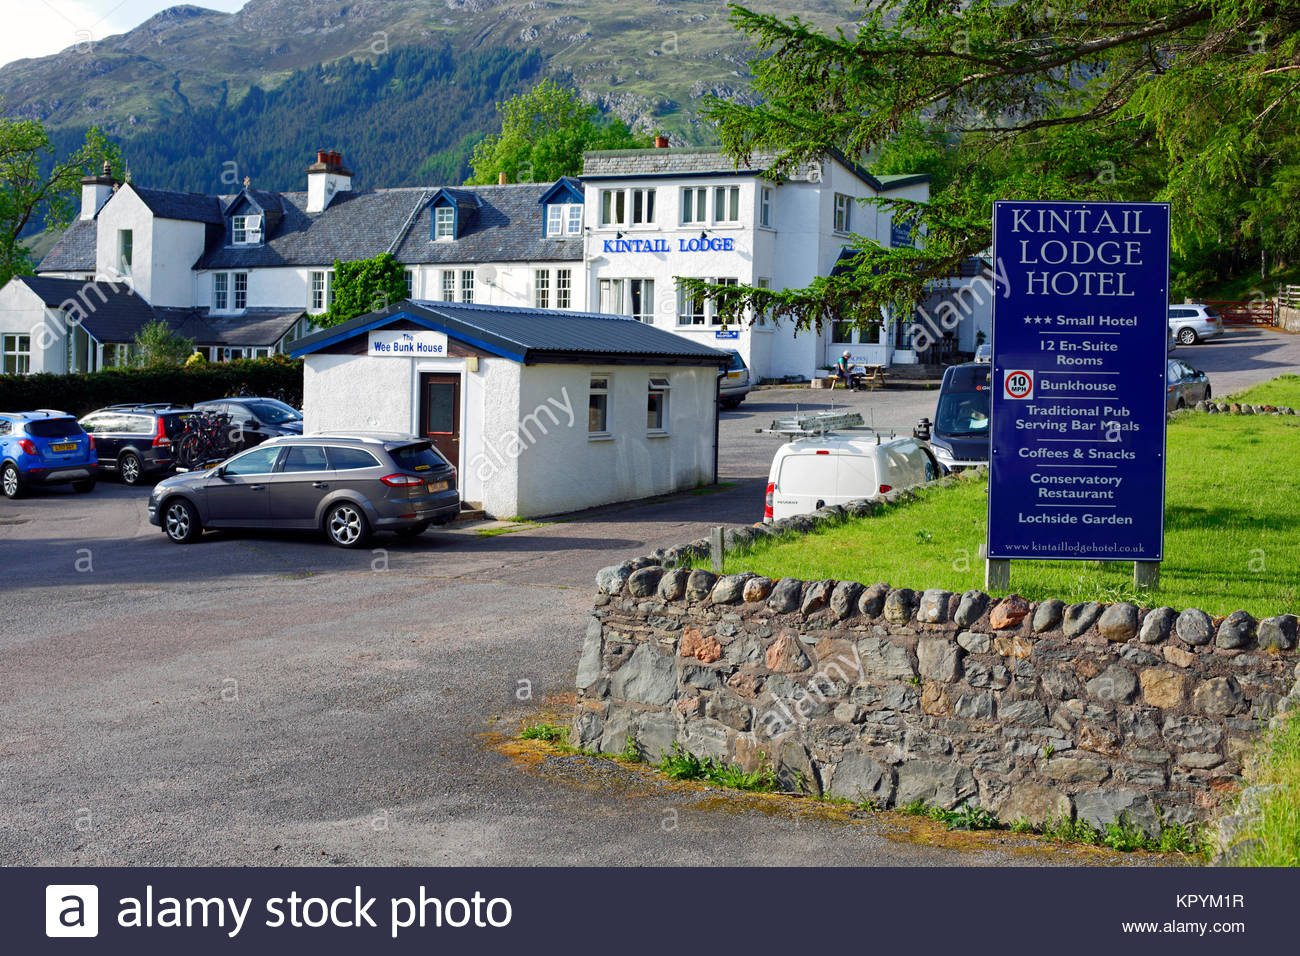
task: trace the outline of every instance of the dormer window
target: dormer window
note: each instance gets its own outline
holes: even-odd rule
[[[581,234],[583,215],[583,206],[579,203],[566,204],[562,203],[554,203],[547,206],[547,226],[546,233],[547,237],[574,236]]]
[[[235,215],[231,219],[232,244],[239,245],[260,243],[262,235],[262,215]]]
[[[451,240],[455,238],[455,211],[450,205],[435,207],[435,230],[434,239],[439,240]]]

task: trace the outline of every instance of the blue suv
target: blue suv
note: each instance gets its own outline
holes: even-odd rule
[[[26,489],[33,486],[71,483],[76,491],[83,493],[93,490],[98,472],[98,459],[93,440],[80,426],[75,418],[60,411],[41,410],[29,412],[0,413],[0,489],[8,499],[20,498]]]

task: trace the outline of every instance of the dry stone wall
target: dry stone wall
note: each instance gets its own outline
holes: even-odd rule
[[[1015,594],[998,601],[979,591],[914,590],[848,581],[780,580],[665,567],[662,554],[602,570],[578,670],[578,697],[570,741],[583,748],[622,752],[630,736],[651,760],[673,745],[751,770],[768,760],[787,787],[889,807],[918,801],[950,808],[966,803],[987,808],[1005,822],[1077,816],[1099,827],[1121,818],[1155,836],[1165,821],[1187,823],[1206,818],[1222,797],[1236,790],[1244,755],[1272,716],[1299,705],[1296,616],[1284,615],[1257,621],[1242,610],[1218,619],[1199,610],[1045,601],[1033,604]]]

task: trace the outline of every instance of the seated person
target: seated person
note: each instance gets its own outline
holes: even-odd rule
[[[856,386],[856,377],[850,357],[850,351],[844,351],[837,364],[837,375],[841,381],[843,381],[848,389],[853,390]]]

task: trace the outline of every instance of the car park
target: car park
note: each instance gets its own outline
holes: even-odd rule
[[[1214,309],[1204,303],[1184,303],[1177,305],[1170,305],[1168,313],[1171,332],[1180,345],[1190,345],[1223,335],[1225,331],[1221,317]]]
[[[822,507],[867,498],[936,478],[942,470],[925,443],[913,437],[893,437],[860,427],[861,417],[855,413],[839,414],[831,412],[775,422],[768,433],[801,436],[779,447],[771,463],[766,491],[764,522],[769,523],[790,516],[812,513]]]
[[[750,372],[742,356],[735,350],[727,350],[733,358],[725,370],[720,371],[719,396],[722,407],[730,409],[738,407],[751,390]]]
[[[320,530],[337,547],[360,548],[374,531],[392,531],[407,538],[422,534],[430,525],[445,523],[459,515],[460,502],[455,469],[428,440],[406,435],[368,433],[337,434],[275,437],[206,471],[178,474],[157,484],[148,502],[149,519],[176,543],[192,543],[206,530],[223,528]]]
[[[175,466],[175,444],[183,433],[185,420],[196,413],[189,407],[164,404],[122,404],[97,410],[80,419],[80,426],[94,438],[101,468],[116,472],[122,481],[129,485],[141,485],[149,476],[169,471]]]
[[[1179,359],[1167,359],[1167,377],[1166,406],[1168,412],[1194,405],[1197,401],[1208,400],[1213,396],[1207,375]]]
[[[94,489],[98,472],[98,461],[95,442],[80,426],[74,417],[60,411],[46,409],[26,412],[0,413],[0,489],[7,498],[17,499],[32,487],[71,484],[76,492],[87,493]]]
[[[234,450],[238,451],[258,445],[269,438],[285,435],[300,435],[302,431],[302,414],[300,410],[273,398],[240,396],[199,402],[194,404],[194,410],[209,415],[225,415],[228,420]]]

